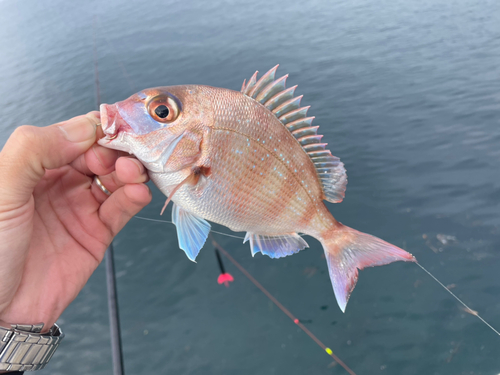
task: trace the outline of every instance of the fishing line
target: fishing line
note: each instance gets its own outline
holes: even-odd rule
[[[168,223],[173,224],[173,222],[171,221],[154,219],[138,216],[137,215],[133,217],[135,218],[148,221],[164,223]],[[221,235],[238,239],[243,239],[244,241],[244,237],[240,236],[233,235],[217,231],[213,230],[210,231]]]
[[[119,310],[116,283],[113,252],[114,250],[112,241],[105,253],[106,265],[106,278],[108,302],[108,308],[110,323],[111,349],[112,353],[113,373],[115,375],[124,375],[123,354],[121,340],[121,334],[119,316]],[[101,103],[98,64],[95,27],[96,19],[94,15],[93,26],[93,47],[96,100],[97,108],[99,108]]]
[[[419,263],[415,261],[415,264],[419,267],[426,273],[442,287],[451,295],[462,305],[466,308],[466,312],[470,313],[470,314],[475,316],[489,328],[495,333],[500,336],[500,332],[496,329],[476,312],[476,311],[472,309],[455,294],[450,290],[429,271]],[[172,223],[171,221],[154,219],[147,218],[138,216],[133,216],[136,218],[155,222],[166,223]],[[212,230],[210,231],[224,236],[240,239],[244,239],[244,237],[229,234]]]
[[[138,91],[134,88],[136,87],[132,79],[128,73],[124,65],[118,56],[119,56],[116,50],[110,42],[105,33],[101,33],[101,37],[103,37],[112,53],[111,53],[120,67],[123,75],[127,81],[130,88],[132,92]],[[96,20],[100,27],[101,23],[100,22],[99,17],[95,16],[94,17],[94,23]]]
[[[441,282],[431,273],[419,263],[417,262],[415,263],[433,279],[441,286],[450,294],[461,304],[466,308],[466,311],[475,316],[480,320],[494,332],[498,335],[500,336],[500,332],[498,331],[478,314],[475,310],[473,310],[466,304],[448,288]]]

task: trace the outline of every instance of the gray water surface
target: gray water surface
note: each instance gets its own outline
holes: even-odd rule
[[[23,124],[46,125],[96,109],[93,58],[93,22],[94,16],[103,102],[112,103],[146,87],[193,83],[237,89],[256,69],[263,73],[279,62],[279,74],[290,73],[289,85],[296,84],[331,149],[346,164],[349,180],[345,202],[327,205],[339,221],[407,249],[440,280],[495,327],[500,328],[500,281],[498,276],[500,237],[500,7],[497,0],[371,0],[290,2],[286,1],[211,1],[84,2],[0,1],[0,110],[2,121],[2,145],[15,127]],[[174,225],[132,220],[114,241],[126,373],[248,375],[347,374],[228,261],[226,267],[236,279],[228,289],[217,284],[218,269],[212,246],[207,243],[194,265],[178,247]],[[249,246],[236,239],[214,235],[224,248],[358,374],[463,374],[494,375],[500,373],[500,338],[464,309],[414,264],[397,263],[363,271],[344,315],[336,305],[320,243],[309,237],[310,250],[276,261],[264,256],[251,257]],[[59,320],[68,336],[43,374],[111,374],[111,364],[104,268],[100,266],[82,292]],[[154,200],[140,215],[157,219],[165,198],[153,187]],[[454,236],[457,240],[443,245],[436,236]],[[215,230],[230,231],[214,224]]]

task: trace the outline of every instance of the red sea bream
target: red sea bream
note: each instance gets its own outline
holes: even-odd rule
[[[245,242],[249,241],[252,254],[260,252],[276,259],[293,254],[307,247],[307,243],[298,233],[309,235],[320,241],[324,249],[333,288],[340,308],[344,311],[349,297],[356,283],[359,269],[399,261],[416,261],[412,254],[370,235],[356,231],[336,221],[325,205],[324,200],[335,203],[343,201],[347,180],[343,163],[326,148],[316,126],[312,125],[313,117],[307,117],[308,107],[300,107],[302,96],[294,96],[296,87],[285,88],[286,76],[275,79],[276,66],[258,80],[256,72],[239,92],[227,89],[198,85],[185,85],[145,89],[125,100],[111,105],[103,104],[101,108],[102,125],[106,136],[98,142],[103,146],[128,152],[136,156],[147,168],[151,179],[161,191],[173,201],[172,219],[177,229],[179,246],[193,262],[207,239],[210,228],[209,221],[221,224],[233,230],[246,232]]]

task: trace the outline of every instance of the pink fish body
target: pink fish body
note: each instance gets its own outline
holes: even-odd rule
[[[312,125],[313,117],[307,117],[308,107],[300,107],[301,96],[294,97],[295,87],[285,88],[286,76],[275,79],[276,66],[258,80],[256,72],[240,92],[221,88],[197,85],[162,87],[144,90],[121,102],[101,106],[102,127],[106,135],[99,143],[103,146],[132,153],[144,164],[157,187],[174,202],[172,219],[177,228],[179,245],[194,262],[210,231],[208,220],[226,226],[232,230],[247,232],[244,242],[249,241],[252,255],[258,252],[277,258],[293,254],[309,246],[298,233],[307,234],[319,240],[323,245],[335,294],[340,308],[344,311],[349,297],[356,283],[359,268],[387,264],[397,260],[416,261],[412,254],[370,235],[356,231],[337,222],[322,201],[341,202],[346,188],[347,178],[343,163],[328,150],[317,133],[318,127]]]

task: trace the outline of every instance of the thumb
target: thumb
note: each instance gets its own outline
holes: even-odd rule
[[[52,169],[61,167],[70,163],[87,150],[96,142],[96,126],[99,122],[99,112],[95,111],[60,123],[45,127],[23,126],[17,128],[8,140],[0,154],[0,172],[2,176],[0,183],[0,198],[8,200],[10,204],[25,204],[30,198],[33,190],[45,173],[45,169]]]

